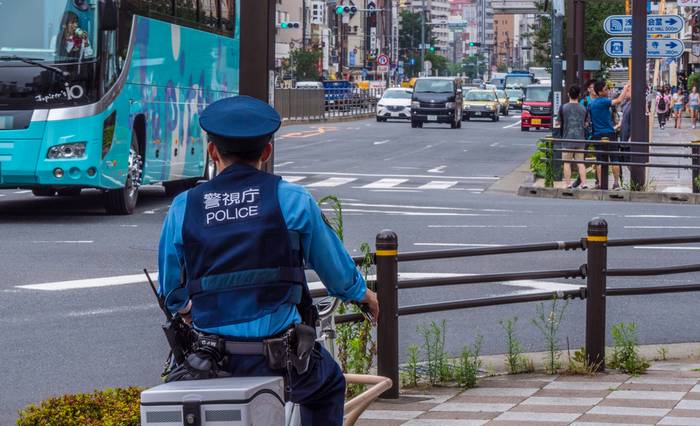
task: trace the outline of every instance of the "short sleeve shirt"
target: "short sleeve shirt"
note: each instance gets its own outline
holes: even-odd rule
[[[586,116],[586,109],[579,104],[567,103],[562,106],[563,131],[564,129],[563,138],[566,139],[578,139],[580,140],[585,139],[584,125]]]
[[[591,122],[593,129],[593,136],[602,136],[614,133],[614,129],[612,121],[610,109],[612,105],[612,103],[610,99],[606,97],[598,97],[600,98],[593,99],[589,105]]]

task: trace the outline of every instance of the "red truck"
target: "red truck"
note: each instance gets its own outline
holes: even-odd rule
[[[530,85],[525,88],[525,97],[522,108],[521,119],[521,131],[529,131],[531,127],[538,129],[543,128],[548,129],[552,127],[552,92],[550,86],[538,85]]]

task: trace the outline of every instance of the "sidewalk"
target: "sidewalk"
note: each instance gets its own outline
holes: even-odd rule
[[[690,169],[650,168],[648,178],[650,186],[656,186],[655,192],[676,193],[692,193],[692,173]],[[657,122],[653,131],[652,141],[659,143],[666,143],[687,144],[695,140],[700,140],[700,129],[696,130],[692,129],[690,118],[684,118],[682,124],[682,129],[674,129],[673,124],[669,121],[665,129],[660,131]],[[659,157],[652,157],[651,162],[661,164],[690,165],[690,159]],[[650,152],[657,153],[690,154],[690,149],[686,148],[662,147],[654,147],[652,143]]]
[[[409,390],[403,391],[400,400],[382,400],[371,405],[358,422],[357,426],[434,426],[509,425],[601,425],[605,424],[646,425],[700,425],[700,363],[666,361],[653,363],[647,374],[635,377],[621,374],[608,373],[591,376],[553,376],[537,374],[499,376],[481,379],[476,388],[462,392],[454,388],[434,388],[424,392]]]

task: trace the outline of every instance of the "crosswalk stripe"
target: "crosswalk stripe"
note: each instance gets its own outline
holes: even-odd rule
[[[419,187],[419,189],[447,189],[457,184],[459,182],[457,181],[430,181],[430,182],[426,184]]]
[[[20,191],[16,191],[13,193],[18,194],[26,194],[32,192],[31,190],[22,190]]]
[[[362,186],[363,189],[385,189],[392,188],[401,184],[408,181],[408,179],[402,179],[384,178],[366,185]]]
[[[299,182],[300,181],[306,178],[305,176],[287,176],[283,175],[282,178],[283,179],[288,182],[293,183]]]
[[[358,179],[356,178],[349,178],[334,177],[310,184],[306,187],[335,187],[349,183]]]

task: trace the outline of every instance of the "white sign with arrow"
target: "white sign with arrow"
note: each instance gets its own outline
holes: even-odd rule
[[[647,18],[647,34],[676,34],[683,31],[685,22],[684,18],[678,15],[649,15]],[[631,15],[614,15],[606,18],[604,22],[604,29],[610,35],[632,35],[632,22],[633,20]]]
[[[647,58],[676,58],[681,56],[685,49],[685,44],[680,39],[671,39],[649,38],[647,41]],[[620,58],[630,58],[632,55],[632,40],[629,38],[620,38],[614,37],[607,40],[604,46],[605,54],[611,57]]]
[[[700,6],[700,0],[678,0],[678,6],[681,7],[687,6],[689,7],[696,6]]]

